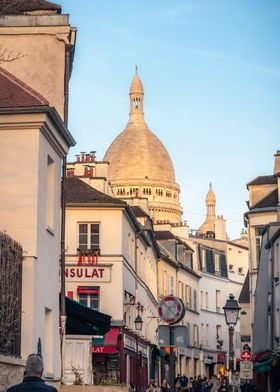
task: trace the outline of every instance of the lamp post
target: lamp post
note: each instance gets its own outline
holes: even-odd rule
[[[237,323],[240,308],[237,301],[235,300],[234,295],[230,294],[229,298],[226,302],[225,306],[223,307],[225,316],[226,324],[228,325],[229,329],[229,368],[230,374],[234,369],[234,350],[233,343],[234,327]]]
[[[136,333],[136,359],[135,363],[136,365],[135,370],[136,380],[135,384],[136,392],[142,391],[141,390],[141,375],[138,374],[138,368],[139,370],[141,366],[140,359],[140,351],[138,354],[138,336]],[[137,304],[136,306],[138,313],[134,321],[136,331],[139,332],[142,330],[143,322],[143,321],[139,313],[141,309],[142,308],[140,304]]]

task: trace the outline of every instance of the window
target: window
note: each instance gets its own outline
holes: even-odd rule
[[[205,338],[204,325],[205,324],[201,323],[200,330],[200,341],[203,346],[205,343]]]
[[[91,249],[95,250],[99,249],[99,224],[97,223],[82,223],[80,224],[79,225],[79,244],[78,248],[81,250],[87,250]]]
[[[200,308],[203,309],[203,291],[200,291]]]
[[[193,345],[196,347],[198,347],[199,343],[199,338],[198,327],[197,325],[193,325]]]
[[[47,228],[52,229],[54,229],[54,214],[55,186],[55,167],[53,159],[49,156],[47,158],[47,179],[46,200],[46,224]]]
[[[201,251],[201,265],[202,271],[206,271],[206,250],[202,248]]]
[[[205,338],[206,346],[209,346],[209,324],[206,324],[206,330],[205,334],[206,334]]]
[[[195,288],[193,291],[194,298],[193,301],[193,310],[196,311],[197,311],[197,291]]]
[[[255,232],[256,250],[256,266],[254,267],[258,268],[259,266],[260,258],[261,246],[262,238],[262,234],[264,227],[257,227],[255,228]]]
[[[174,277],[172,276],[170,276],[169,285],[170,286],[169,289],[170,294],[174,295],[175,294],[174,291]]]
[[[208,292],[206,292],[205,295],[205,309],[208,309]]]
[[[274,278],[275,282],[279,282],[279,246],[278,242],[275,246],[275,254],[274,261],[275,259],[274,268]]]
[[[220,255],[216,253],[214,255],[215,271],[216,274],[220,274]]]
[[[191,308],[191,287],[187,285],[186,285],[185,289],[186,295],[185,294],[186,300],[186,308]]]
[[[216,290],[216,309],[219,313],[220,310],[221,302],[221,294],[220,290]]]
[[[216,348],[219,350],[221,350],[223,345],[222,330],[222,326],[220,325],[216,325]]]
[[[94,310],[99,310],[99,288],[97,287],[87,287],[79,286],[78,289],[78,297],[79,303],[90,308]]]

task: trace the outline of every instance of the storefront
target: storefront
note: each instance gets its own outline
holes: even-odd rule
[[[204,353],[204,362],[206,374],[208,378],[211,378],[214,373],[215,375],[215,366],[217,363],[217,354],[216,352],[206,351]]]
[[[94,384],[127,383],[127,384],[132,383],[140,390],[145,390],[148,384],[149,372],[149,363],[148,359],[149,351],[149,345],[142,338],[128,330],[118,327],[111,327],[110,331],[104,336],[95,336],[93,340],[92,350],[93,366],[93,374]]]
[[[94,384],[98,385],[104,383],[120,383],[120,357],[121,345],[120,340],[119,327],[111,327],[109,332],[108,332],[103,336],[95,336],[92,341],[92,360],[93,378]]]
[[[138,391],[145,390],[148,385],[149,372],[148,363],[149,347],[148,343],[144,341],[141,337],[125,329],[123,331],[123,342],[121,359],[121,376],[122,382],[133,383]]]

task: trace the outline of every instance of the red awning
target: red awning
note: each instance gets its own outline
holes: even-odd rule
[[[116,353],[117,351],[117,343],[119,331],[119,327],[112,327],[105,335],[104,341],[104,345],[102,346],[92,346],[92,353],[98,354],[100,353],[104,354],[105,353]]]
[[[105,334],[105,338],[104,345],[107,346],[115,346],[117,345],[117,341],[118,337],[119,329],[118,327],[113,327]]]

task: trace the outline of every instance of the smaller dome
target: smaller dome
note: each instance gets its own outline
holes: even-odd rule
[[[206,197],[206,201],[207,203],[211,202],[214,202],[215,204],[216,200],[215,195],[212,189],[212,184],[210,183],[208,192],[207,193]]]

